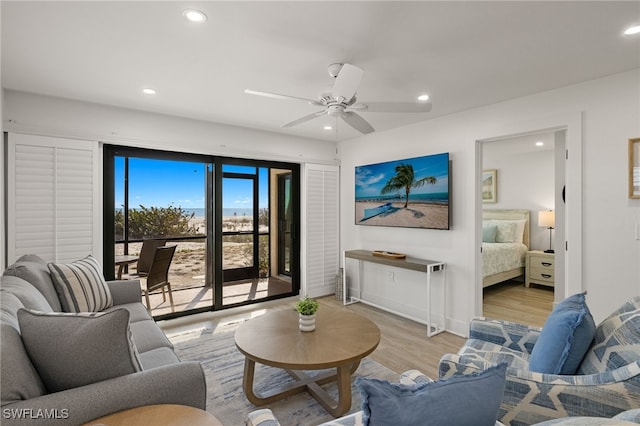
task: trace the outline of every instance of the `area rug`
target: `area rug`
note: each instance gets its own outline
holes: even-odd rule
[[[184,361],[198,361],[202,363],[207,381],[207,411],[214,415],[226,426],[243,425],[248,413],[259,408],[270,408],[283,426],[297,425],[312,426],[334,419],[308,394],[304,392],[263,407],[256,407],[247,400],[242,389],[242,382],[244,363],[244,357],[237,349],[234,342],[234,332],[243,322],[242,321],[218,325],[215,329],[205,328],[177,335],[169,336],[179,357]],[[284,370],[256,364],[255,381],[255,389],[259,392],[267,392],[275,386],[292,380]],[[366,356],[352,377],[371,377],[385,380],[398,381],[398,374]],[[352,407],[350,413],[360,410],[361,398],[352,382]],[[323,387],[335,398],[337,394],[336,384],[328,384]]]

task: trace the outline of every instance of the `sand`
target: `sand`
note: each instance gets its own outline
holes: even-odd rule
[[[204,285],[206,263],[205,256],[206,247],[204,239],[200,241],[168,241],[168,245],[177,245],[170,271],[170,279],[173,289],[199,287]],[[235,268],[247,266],[247,258],[246,253],[251,250],[251,243],[223,242],[224,256],[224,268]],[[237,216],[223,217],[223,231],[244,231],[251,230],[251,222],[245,217]],[[190,225],[198,227],[198,232],[204,233],[206,229],[205,217],[195,217],[190,220]],[[134,255],[139,255],[142,243],[130,243],[128,253]],[[116,244],[116,256],[124,253],[124,244]],[[135,264],[129,267],[129,272],[136,273]],[[260,230],[267,231],[266,227]]]
[[[381,202],[372,202],[364,201],[355,203],[355,223],[359,225],[370,225],[387,226],[410,227],[427,228],[448,229],[448,205],[414,202],[410,201],[407,208],[404,208],[404,202],[394,202],[391,209],[383,213],[368,219],[364,221],[360,221],[364,214],[364,209],[373,208],[381,205]]]

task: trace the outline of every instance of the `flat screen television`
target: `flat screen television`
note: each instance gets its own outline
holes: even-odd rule
[[[450,171],[449,152],[431,155],[360,166],[355,167],[355,224],[360,225],[419,228],[448,230],[450,226],[450,194],[449,177]]]

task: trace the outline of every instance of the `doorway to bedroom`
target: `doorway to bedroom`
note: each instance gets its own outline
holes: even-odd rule
[[[564,240],[564,228],[561,223],[564,212],[563,200],[558,195],[557,189],[563,187],[564,177],[564,161],[565,143],[565,130],[526,134],[521,136],[483,142],[481,148],[483,182],[482,187],[482,301],[483,313],[486,317],[542,326],[553,306],[555,287],[563,287],[564,273],[564,258],[562,250],[555,250]]]

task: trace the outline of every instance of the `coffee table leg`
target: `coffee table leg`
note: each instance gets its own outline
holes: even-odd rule
[[[338,385],[338,399],[336,409],[328,411],[335,417],[341,416],[350,410],[352,404],[351,383],[351,367],[343,366],[338,368],[337,387]]]
[[[243,380],[243,389],[245,394],[247,398],[252,404],[257,405],[261,405],[260,400],[253,392],[254,375],[255,369],[255,361],[245,358]]]
[[[296,382],[281,387],[278,392],[263,396],[256,395],[253,389],[254,383],[255,361],[245,357],[243,384],[243,388],[245,395],[250,402],[257,406],[261,406],[307,390],[333,417],[340,417],[350,410],[352,404],[351,381],[352,374],[358,368],[360,360],[348,365],[340,366],[336,368],[336,375],[329,373],[323,377],[312,377],[308,376],[302,372],[287,370],[291,376],[295,378]],[[338,400],[336,401],[320,386],[334,381],[336,381],[338,389]]]
[[[309,377],[305,379],[292,383],[286,384],[281,386],[274,392],[268,395],[257,395],[253,389],[254,383],[255,361],[245,357],[243,384],[243,390],[248,400],[253,404],[257,406],[260,406],[271,403],[295,394],[303,392],[308,384],[313,382],[313,378]]]
[[[352,373],[358,368],[359,360],[353,364],[342,366],[336,368],[336,375],[307,384],[307,392],[322,405],[325,410],[335,417],[339,417],[343,415],[351,409],[352,402],[351,385],[351,379]],[[338,389],[338,399],[336,402],[320,385],[336,381]],[[294,377],[301,377],[300,373],[295,372]]]

